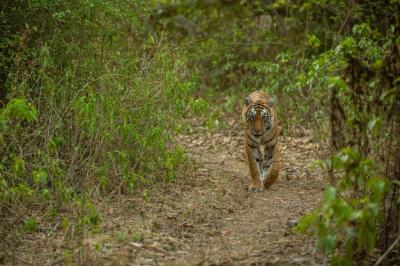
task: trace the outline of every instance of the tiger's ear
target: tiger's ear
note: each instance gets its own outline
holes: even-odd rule
[[[276,103],[277,99],[276,100],[276,96],[272,96],[269,100],[269,105],[270,107],[274,107]]]
[[[251,99],[250,96],[246,95],[243,99],[243,101],[246,106],[250,104],[251,103]]]

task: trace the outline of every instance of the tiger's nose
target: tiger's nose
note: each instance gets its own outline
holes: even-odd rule
[[[262,135],[262,131],[260,130],[261,131],[255,130],[253,130],[253,135],[258,137]]]

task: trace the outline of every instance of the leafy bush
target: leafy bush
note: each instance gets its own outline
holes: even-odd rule
[[[5,106],[0,111],[0,216],[5,217],[10,206],[23,212],[29,212],[29,207],[38,205],[54,207],[55,212],[63,205],[71,203],[77,211],[75,222],[86,228],[98,223],[99,217],[90,201],[103,192],[112,195],[116,191],[129,192],[158,180],[168,181],[175,178],[179,165],[185,159],[182,148],[173,144],[173,136],[178,129],[177,122],[188,110],[191,100],[190,95],[196,87],[196,80],[190,76],[184,51],[180,50],[179,55],[167,45],[165,39],[155,40],[146,26],[147,1],[124,1],[82,0],[76,1],[30,1],[29,6],[19,2],[9,2],[6,15],[22,25],[6,31],[7,35],[0,41],[13,56],[14,60],[7,60],[7,74]],[[33,220],[27,220],[22,227],[28,231],[35,231]],[[10,215],[8,225],[19,224],[18,215]],[[7,234],[12,232],[0,231]]]
[[[313,8],[309,7],[307,2],[295,4],[288,1],[265,2],[266,1],[194,1],[190,2],[180,1],[168,1],[169,4],[154,5],[152,14],[154,18],[153,23],[160,28],[167,28],[172,38],[177,39],[181,46],[188,47],[190,64],[199,77],[202,90],[204,95],[209,95],[209,99],[214,100],[222,91],[234,98],[236,103],[240,103],[243,96],[254,90],[263,90],[278,97],[278,112],[284,125],[289,128],[298,124],[306,126],[314,125],[314,119],[321,121],[327,118],[318,107],[320,98],[312,98],[311,89],[303,84],[306,79],[304,71],[313,60],[313,56],[320,51],[324,43],[319,39],[319,30],[314,34],[303,34],[303,21],[299,24],[292,22],[300,19],[308,11],[311,19],[317,15],[319,6]],[[237,108],[223,111],[237,112]],[[330,31],[328,25],[323,31]]]
[[[328,255],[332,256],[331,265],[351,265],[356,258],[352,257],[356,251],[358,256],[371,253],[376,246],[378,224],[382,221],[381,206],[385,193],[388,189],[388,182],[384,178],[378,177],[373,175],[373,165],[372,161],[364,158],[355,149],[345,148],[331,159],[325,162],[327,169],[333,169],[343,174],[339,179],[338,189],[333,186],[329,186],[325,189],[323,205],[304,217],[301,221],[296,230],[300,232],[310,232],[314,234],[317,240],[317,245]]]

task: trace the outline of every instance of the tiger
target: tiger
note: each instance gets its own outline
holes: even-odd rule
[[[245,151],[250,172],[251,177],[251,181],[248,189],[252,191],[262,191],[273,185],[278,177],[280,169],[280,148],[278,140],[278,122],[275,107],[275,99],[264,92],[260,91],[254,91],[249,95],[245,96],[242,114],[244,130],[245,144]],[[264,145],[264,155],[262,156],[260,149],[260,145]]]

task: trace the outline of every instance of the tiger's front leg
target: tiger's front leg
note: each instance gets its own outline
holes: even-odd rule
[[[264,160],[262,169],[263,173],[262,174],[262,178],[264,185],[265,188],[269,188],[272,184],[274,184],[276,180],[278,177],[280,169],[280,149],[279,142],[277,142],[274,146],[270,147],[265,147],[264,154]]]
[[[262,159],[260,149],[251,147],[248,145],[245,146],[245,150],[247,157],[248,162],[251,178],[251,182],[248,188],[253,191],[262,191],[264,188],[263,183],[261,179],[261,171],[260,171],[262,163]]]

